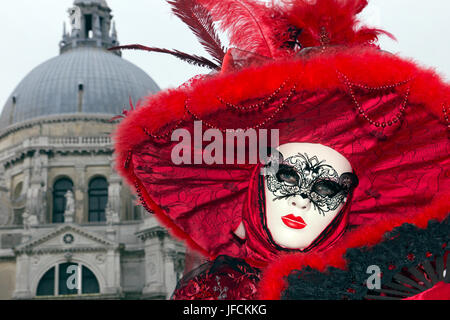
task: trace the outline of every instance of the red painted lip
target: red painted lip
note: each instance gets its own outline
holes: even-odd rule
[[[289,214],[289,215],[284,216],[281,218],[284,224],[290,228],[295,229],[302,229],[306,227],[307,225],[303,219],[299,216],[294,216],[293,214]]]

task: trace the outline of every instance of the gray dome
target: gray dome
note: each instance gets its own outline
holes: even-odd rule
[[[36,118],[64,114],[107,114],[116,115],[120,114],[124,108],[129,108],[129,96],[135,102],[141,98],[155,92],[159,91],[157,84],[140,68],[112,53],[100,48],[90,47],[79,47],[68,51],[38,66],[25,77],[13,92],[4,106],[0,119],[0,130],[17,123]]]

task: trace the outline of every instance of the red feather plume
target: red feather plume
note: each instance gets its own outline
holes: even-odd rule
[[[392,35],[382,30],[366,27],[358,27],[359,22],[357,16],[368,4],[368,0],[280,0],[267,3],[256,0],[166,0],[172,7],[174,14],[182,20],[192,30],[206,50],[213,57],[214,62],[206,58],[189,54],[176,50],[163,49],[138,45],[131,45],[111,48],[110,50],[127,49],[133,49],[170,54],[189,63],[209,68],[215,70],[220,70],[227,55],[215,28],[216,23],[221,30],[228,33],[230,46],[239,49],[233,52],[244,52],[249,56],[275,59],[293,56],[298,52],[298,48],[340,45],[346,46],[359,45],[372,45],[377,41],[379,35],[384,34],[394,39]]]
[[[259,55],[271,58],[277,58],[280,54],[280,39],[283,35],[283,32],[279,32],[279,25],[285,25],[281,16],[277,15],[273,7],[268,6],[260,1],[250,0],[196,0],[209,10],[214,20],[219,23],[221,30],[228,33],[230,45],[244,51],[252,52]]]
[[[364,27],[357,29],[358,21],[357,16],[368,4],[368,0],[282,0],[289,23],[302,31],[298,39],[303,47],[312,47],[326,45],[362,45],[375,43],[378,39],[378,35],[385,34],[394,39],[392,35],[382,30],[372,28]]]

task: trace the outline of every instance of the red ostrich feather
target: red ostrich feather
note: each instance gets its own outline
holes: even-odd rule
[[[288,27],[285,19],[276,6],[267,4],[261,1],[251,0],[196,0],[209,10],[213,18],[219,25],[220,29],[228,34],[230,45],[244,51],[252,52],[259,55],[271,58],[275,58],[279,56],[282,51],[281,45],[287,38],[285,39]]]
[[[289,23],[302,31],[298,38],[298,40],[303,47],[310,47],[328,45],[355,45],[374,44],[378,39],[379,35],[384,34],[394,39],[392,35],[382,30],[363,26],[358,28],[359,21],[357,16],[368,4],[368,0],[281,0],[282,4],[285,8],[286,17]]]

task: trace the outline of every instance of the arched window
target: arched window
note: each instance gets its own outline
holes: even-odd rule
[[[71,180],[67,178],[63,178],[58,180],[54,183],[53,190],[53,212],[52,223],[60,223],[64,222],[64,213],[66,205],[66,200],[65,195],[68,190],[73,190],[73,184]]]
[[[105,213],[105,209],[107,204],[108,198],[108,184],[105,178],[100,177],[98,178],[94,178],[89,184],[89,222],[97,222],[106,221]]]
[[[100,292],[99,282],[92,271],[84,265],[76,263],[63,263],[53,267],[46,272],[40,280],[36,292],[36,296],[50,296],[71,295],[94,294]]]
[[[55,295],[55,267],[52,267],[51,269],[46,272],[39,282],[36,295],[39,296],[51,296]]]

